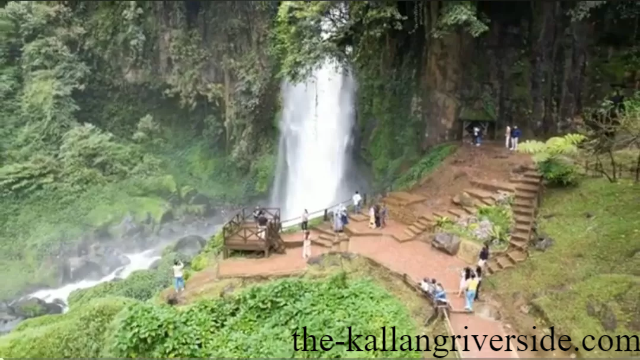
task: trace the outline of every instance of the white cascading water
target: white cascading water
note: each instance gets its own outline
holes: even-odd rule
[[[352,131],[354,124],[354,109],[353,105],[355,88],[354,81],[348,72],[338,68],[328,59],[322,66],[316,69],[311,77],[302,83],[297,84],[283,83],[282,90],[284,112],[280,122],[280,134],[279,155],[272,203],[280,206],[283,220],[300,216],[305,208],[310,212],[319,211],[340,201],[348,199],[352,190],[345,180],[345,173],[350,163],[349,149],[352,141]]]
[[[40,290],[27,296],[38,298],[48,302],[58,299],[67,303],[69,295],[74,291],[80,289],[84,289],[92,287],[104,282],[111,281],[117,277],[123,279],[127,277],[135,271],[148,269],[156,260],[160,259],[159,252],[157,249],[153,249],[134,254],[124,254],[131,260],[129,264],[118,269],[101,279],[97,280],[84,280],[54,289],[48,289]]]

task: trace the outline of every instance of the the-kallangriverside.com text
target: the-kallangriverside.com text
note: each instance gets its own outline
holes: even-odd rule
[[[568,351],[572,350],[572,346],[581,344],[582,348],[574,347],[575,351],[589,351],[598,350],[636,353],[640,352],[640,344],[638,335],[620,335],[613,337],[605,335],[599,337],[588,335],[573,345],[572,339],[567,335],[556,336],[554,327],[550,327],[550,334],[542,336],[511,335],[507,336],[489,335],[462,335],[451,336],[439,335],[432,338],[426,335],[397,335],[395,327],[382,327],[378,334],[357,334],[348,326],[348,338],[335,338],[330,335],[314,335],[309,332],[306,326],[292,333],[294,351],[328,351],[337,346],[343,346],[348,347],[347,351],[361,352],[366,351],[433,351],[434,356],[438,358],[446,357],[451,352],[460,351],[467,352],[471,349],[481,350],[486,347],[494,351],[553,351],[557,350]]]

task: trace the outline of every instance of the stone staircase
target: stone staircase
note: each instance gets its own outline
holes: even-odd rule
[[[413,204],[422,202],[426,200],[424,197],[406,192],[390,192],[382,201],[387,205],[389,217],[397,221],[408,225],[412,225],[418,221],[418,218],[408,207]]]
[[[436,221],[432,217],[426,216],[420,216],[415,218],[417,219],[407,227],[404,231],[405,236],[397,238],[398,241],[403,242],[414,240],[417,236],[425,232],[432,232]]]
[[[331,251],[344,251],[344,252],[348,251],[348,242],[350,237],[346,232],[340,233],[335,233],[332,228],[330,224],[325,223],[313,228],[320,234],[317,238],[312,238],[311,241],[312,244],[329,249]]]
[[[540,191],[542,178],[535,168],[527,168],[525,172],[511,180],[514,185],[515,192],[514,201],[512,208],[514,214],[515,226],[511,235],[509,247],[505,253],[499,254],[491,258],[487,265],[487,273],[490,275],[513,267],[528,258],[528,247],[532,232],[533,223],[537,214],[538,199],[540,195]]]

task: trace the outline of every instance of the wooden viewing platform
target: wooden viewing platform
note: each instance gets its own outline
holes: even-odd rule
[[[279,208],[260,208],[267,220],[267,225],[264,229],[260,229],[252,211],[244,208],[240,211],[222,227],[224,244],[223,257],[226,258],[229,256],[229,250],[260,251],[265,252],[265,257],[269,256],[270,251],[274,251],[280,253],[284,252],[286,247],[280,235],[282,227]]]

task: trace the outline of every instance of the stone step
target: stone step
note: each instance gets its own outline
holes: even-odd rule
[[[418,224],[422,225],[426,229],[433,225],[433,221],[429,221],[424,219],[425,218],[419,218],[417,222],[413,224]]]
[[[416,236],[417,234],[409,228],[405,228],[404,231],[404,233],[412,238]]]
[[[421,221],[417,221],[410,225],[410,227],[414,227],[418,229],[421,232],[425,231],[428,227],[428,225],[425,225],[420,222]]]
[[[477,213],[477,209],[474,207],[463,207],[463,210],[469,215],[476,215]]]
[[[387,206],[388,208],[393,207],[403,207],[406,205],[399,199],[398,199],[390,197],[386,197],[381,201],[384,202]]]
[[[537,194],[539,190],[539,187],[536,185],[524,184],[522,183],[515,186],[515,190],[518,192],[524,192],[535,193]]]
[[[365,215],[361,213],[356,214],[350,213],[349,215],[349,219],[352,221],[356,222],[360,222],[368,220],[368,216]]]
[[[529,216],[515,215],[514,218],[516,224],[520,224],[525,225],[530,227],[533,220],[533,217]]]
[[[504,269],[513,268],[515,264],[511,259],[506,256],[502,255],[496,258],[496,260],[501,269]]]
[[[512,234],[511,235],[511,239],[516,239],[527,242],[529,241],[529,231],[521,231],[517,230]]]
[[[494,193],[486,190],[475,188],[472,188],[464,190],[467,194],[476,199],[479,200],[489,199],[493,199]]]
[[[536,192],[528,192],[518,191],[516,194],[515,198],[518,199],[529,200],[529,201],[533,200],[537,197],[538,193]]]
[[[523,175],[523,177],[540,180],[542,179],[542,176],[537,170],[533,171],[529,170],[531,171],[527,171],[521,175]]]
[[[517,222],[514,231],[515,232],[523,232],[528,233],[530,230],[531,232],[531,224],[519,224]]]
[[[519,238],[517,239],[516,239],[512,236],[510,240],[510,244],[516,248],[520,249],[525,250],[528,248],[528,242]]]
[[[333,237],[335,234],[335,232],[334,232],[331,224],[327,222],[322,223],[312,228],[321,233],[323,233],[329,235]]]
[[[323,241],[327,241],[332,243],[334,241],[335,235],[331,235],[324,233],[320,233],[318,237],[318,240]]]
[[[518,215],[529,216],[533,214],[534,210],[533,208],[529,208],[521,206],[514,206],[512,209],[513,213]]]
[[[402,191],[398,192],[391,192],[386,195],[388,196],[386,197],[395,199],[406,206],[406,205],[410,205],[412,204],[421,202],[426,200],[426,198],[422,196]]]
[[[493,191],[493,192],[502,191],[513,193],[515,190],[513,185],[508,183],[493,181],[482,180],[476,179],[472,179],[471,182],[472,185],[484,190]]]
[[[448,213],[452,214],[453,215],[458,218],[460,218],[466,216],[467,216],[467,214],[464,210],[456,208],[451,208],[453,209],[448,209]]]
[[[453,214],[449,214],[451,213],[437,211],[436,213],[434,210],[433,215],[437,218],[441,218],[446,217],[452,219],[454,218]]]
[[[411,225],[407,228],[412,232],[417,235],[423,232],[424,230],[417,227],[413,225]]]
[[[508,252],[507,255],[510,259],[512,261],[517,264],[518,263],[524,261],[528,258],[528,253],[525,251],[519,250],[515,250],[515,249]]]
[[[498,272],[502,269],[495,258],[491,259],[487,262],[487,268],[491,274]]]
[[[317,239],[312,239],[311,242],[312,244],[330,249],[332,247],[333,243],[333,241],[325,239],[319,238]]]
[[[517,183],[529,185],[532,185],[538,187],[540,183],[540,179],[538,178],[524,177],[517,179]]]
[[[516,198],[513,204],[514,208],[516,206],[529,207],[533,209],[534,207],[535,209],[535,204],[533,200],[532,199],[522,198]]]

